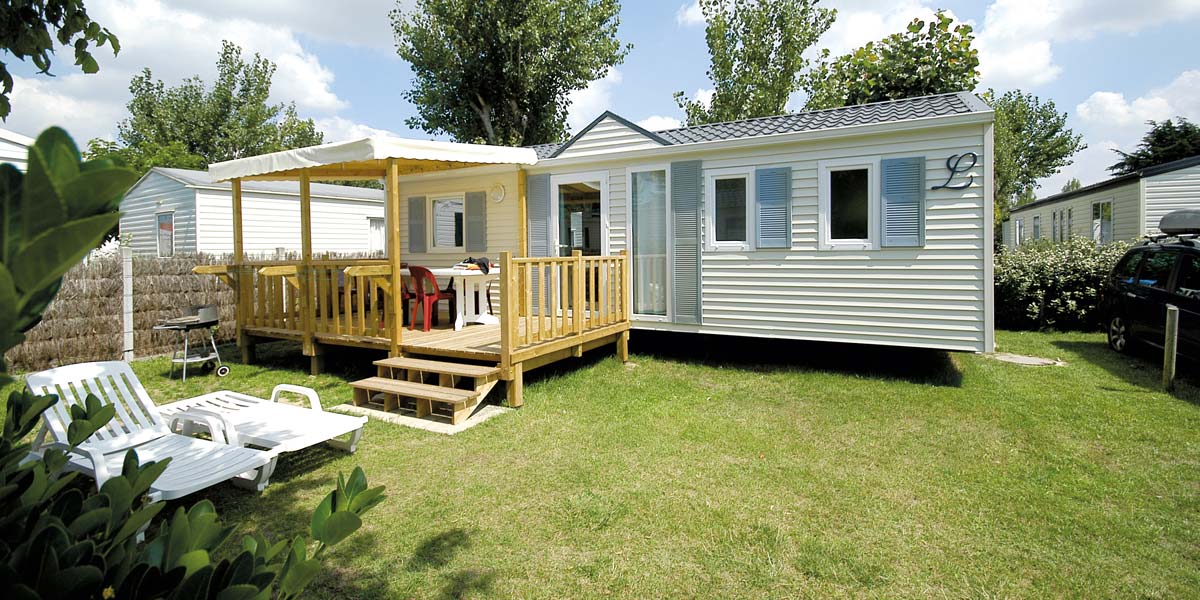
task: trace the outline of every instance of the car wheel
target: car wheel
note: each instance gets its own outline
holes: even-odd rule
[[[1107,329],[1107,337],[1109,346],[1114,350],[1121,353],[1129,352],[1133,341],[1128,323],[1121,315],[1115,315],[1110,318]]]

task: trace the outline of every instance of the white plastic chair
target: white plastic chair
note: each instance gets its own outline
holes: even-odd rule
[[[311,388],[281,383],[274,388],[270,400],[225,390],[167,404],[159,407],[161,412],[172,419],[179,433],[190,435],[198,430],[207,430],[214,439],[221,439],[231,444],[255,446],[282,452],[291,452],[322,443],[353,454],[368,418],[327,412],[322,409],[317,392]],[[283,393],[293,393],[305,397],[310,405],[306,408],[279,401]]]
[[[170,464],[150,489],[149,496],[154,500],[169,500],[178,498],[227,480],[257,491],[265,488],[275,467],[277,453],[195,438],[174,433],[169,419],[161,413],[128,365],[119,361],[74,364],[44,371],[29,376],[25,382],[31,392],[42,395],[57,394],[61,400],[43,414],[43,427],[34,444],[35,452],[47,447],[58,447],[68,451],[67,429],[71,421],[69,405],[83,403],[89,393],[115,408],[116,417],[71,452],[68,468],[80,471],[94,478],[98,488],[113,474],[120,474],[126,452],[133,449],[141,462],[171,459]],[[232,425],[214,414],[205,416],[214,430],[219,429],[237,437]],[[54,439],[46,445],[47,433]]]

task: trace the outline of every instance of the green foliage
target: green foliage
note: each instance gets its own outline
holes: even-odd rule
[[[615,65],[622,62],[629,49],[616,39],[620,6],[618,0],[419,0],[410,13],[397,8],[390,13],[399,56],[411,64],[415,79],[404,97],[416,106],[418,114],[405,122],[411,127],[433,134],[448,134],[456,141],[520,146],[561,141],[566,137],[568,94],[605,75]]]
[[[115,56],[121,49],[117,37],[88,16],[82,0],[9,0],[0,4],[0,49],[23,61],[30,58],[41,73],[49,75],[56,44],[73,47],[75,55],[75,65],[88,74],[98,72],[99,65],[90,51],[91,46],[101,47],[108,43]],[[5,62],[0,62],[0,118],[6,118],[11,110],[9,95],[13,89],[14,82]]]
[[[673,97],[687,115],[687,125],[693,125],[784,114],[789,96],[800,87],[803,71],[809,62],[803,55],[833,23],[837,11],[818,7],[817,0],[701,0],[700,5],[707,22],[706,37],[711,59],[708,75],[714,84],[715,92],[710,104],[686,98],[684,92],[677,92]]]
[[[1150,128],[1142,138],[1136,150],[1130,153],[1114,150],[1121,157],[1120,161],[1107,168],[1115,175],[1119,175],[1181,159],[1200,155],[1200,127],[1183,117],[1179,117],[1174,120],[1170,119],[1160,122],[1146,121]]]
[[[938,11],[935,18],[927,24],[919,19],[914,19],[904,32],[892,34],[877,42],[871,42],[831,62],[822,62],[804,77],[804,86],[809,96],[806,106],[808,110],[822,109],[945,93],[973,90],[978,82],[978,51],[972,47],[973,35],[971,26],[964,23],[952,26],[953,20],[942,11]]]
[[[1093,329],[1097,324],[1096,311],[1104,281],[1116,263],[1130,247],[1125,241],[1099,245],[1086,237],[1073,237],[1060,243],[1043,240],[1022,243],[1019,247],[997,253],[995,260],[996,327],[1012,329]]]
[[[1027,203],[1036,197],[1036,180],[1052,175],[1071,163],[1071,157],[1086,147],[1081,137],[1066,126],[1067,114],[1058,111],[1052,100],[1042,101],[1035,95],[1012,90],[1000,95],[989,89],[983,96],[995,112],[994,147],[995,189],[994,193],[996,226],[994,231],[1000,232],[1000,224],[1008,217],[1012,206]]]
[[[36,396],[27,391],[15,391],[9,395],[0,442],[0,597],[17,599],[136,598],[290,598],[299,595],[320,571],[319,556],[329,547],[347,538],[362,526],[362,515],[383,500],[383,487],[370,488],[359,467],[322,502],[313,517],[313,542],[302,537],[272,545],[262,536],[247,536],[231,558],[215,559],[234,529],[220,524],[212,504],[206,501],[182,508],[155,528],[149,527],[166,504],[148,501],[147,492],[169,464],[169,460],[141,464],[134,450],[126,453],[120,475],[107,479],[97,492],[88,492],[74,481],[77,474],[64,471],[70,454],[86,454],[80,446],[115,417],[115,408],[89,393],[83,403],[70,405],[67,443],[47,445],[37,460],[27,440],[44,413],[60,400],[55,396]],[[119,197],[137,176],[130,170],[114,167],[110,160],[82,162],[73,141],[59,128],[44,131],[29,152],[29,170],[24,176],[10,165],[0,165],[0,340],[0,355],[19,342],[57,292],[63,274],[101,239],[117,220]]]
[[[1061,188],[1060,193],[1064,193],[1077,190],[1083,187],[1082,182],[1077,178],[1073,177],[1065,183]]]
[[[210,163],[283,150],[320,144],[324,139],[312,120],[298,118],[294,104],[268,104],[275,64],[257,54],[249,61],[243,59],[240,47],[226,40],[217,61],[217,76],[211,87],[197,76],[186,79],[180,85],[168,88],[163,81],[154,79],[149,68],[134,77],[130,84],[131,100],[126,104],[130,116],[118,124],[117,142],[95,138],[88,144],[88,156],[116,158],[142,175],[154,166],[202,169]]]
[[[63,275],[101,241],[119,220],[118,206],[122,195],[136,180],[136,174],[103,159],[84,162],[70,137],[62,129],[52,128],[42,133],[28,152],[28,172],[23,174],[10,164],[0,164],[0,355],[22,341],[26,332],[40,321],[40,316],[58,290]]]

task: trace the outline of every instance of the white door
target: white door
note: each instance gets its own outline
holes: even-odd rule
[[[605,171],[556,175],[551,178],[551,221],[554,232],[552,254],[558,256],[569,256],[578,249],[585,256],[607,255],[609,251],[608,230],[608,175]]]

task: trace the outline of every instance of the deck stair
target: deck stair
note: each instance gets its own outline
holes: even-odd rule
[[[388,412],[395,410],[415,413],[418,418],[437,417],[447,419],[455,426],[472,413],[477,405],[499,381],[500,369],[493,366],[466,364],[405,357],[392,357],[374,362],[379,375],[351,383],[355,405],[382,404],[382,409]]]

